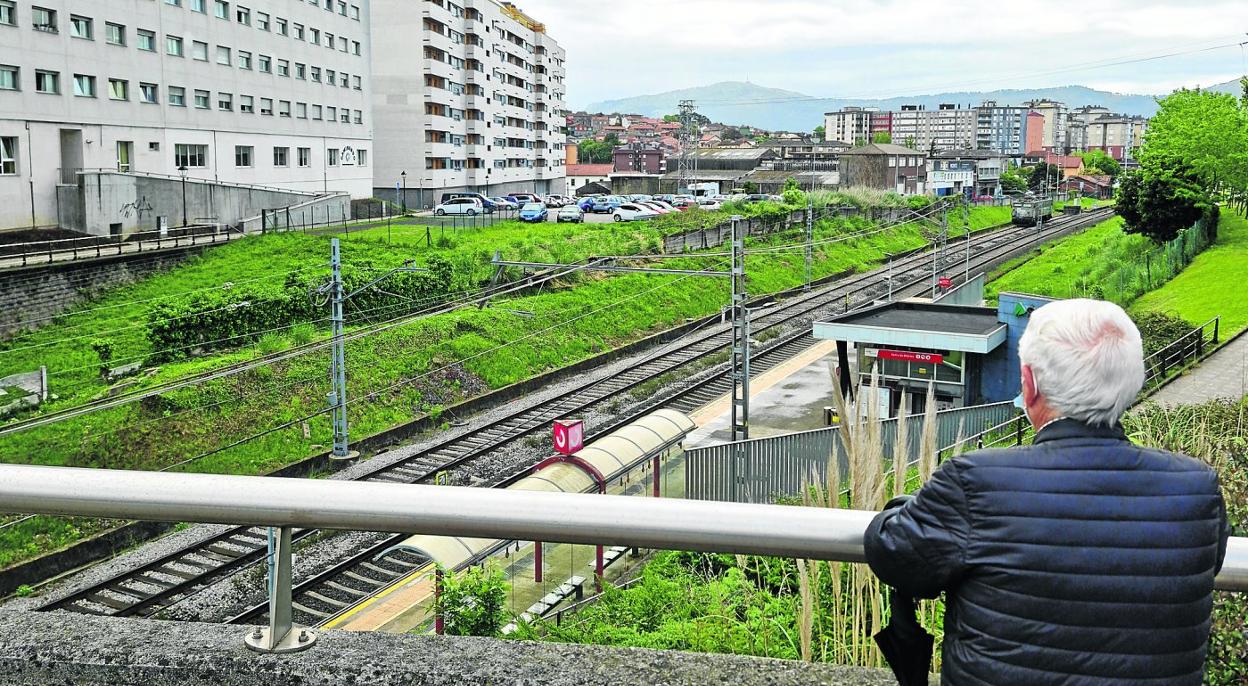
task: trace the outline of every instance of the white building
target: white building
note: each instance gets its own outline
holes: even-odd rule
[[[846,107],[839,111],[825,113],[824,127],[825,131],[825,141],[845,142],[853,146],[860,146],[871,142],[873,117],[879,114],[878,108]]]
[[[562,193],[565,189],[565,52],[545,31],[545,27],[509,3],[480,0],[372,0],[373,19],[379,28],[374,34],[374,106],[377,147],[375,177],[376,195],[397,199],[397,190],[405,189],[409,206],[432,205],[443,192],[462,191],[499,195],[511,192]]]
[[[177,176],[184,165],[188,177],[306,191],[343,191],[366,197],[372,190],[372,139],[369,37],[370,20],[367,0],[287,0],[281,3],[223,0],[0,0],[0,228],[57,225],[57,183],[75,184],[78,170],[104,169]]]
[[[977,122],[977,111],[952,104],[940,104],[937,109],[931,110],[922,105],[903,105],[900,110],[892,113],[892,125],[891,136],[894,143],[925,152],[972,148],[976,145]]]

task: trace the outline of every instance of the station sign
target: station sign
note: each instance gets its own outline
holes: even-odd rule
[[[938,286],[943,289],[947,289],[951,287],[953,283],[952,279],[946,276],[943,276],[938,279]]]
[[[943,362],[943,356],[942,354],[881,349],[874,352],[876,357],[883,359],[918,363],[939,364]]]
[[[584,420],[555,420],[553,428],[553,441],[556,452],[565,455],[572,455],[583,449],[584,431]]]

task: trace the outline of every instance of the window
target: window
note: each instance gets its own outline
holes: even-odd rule
[[[16,9],[14,0],[0,0],[0,24],[12,26],[16,26]]]
[[[89,40],[93,39],[93,23],[92,19],[75,15],[71,15],[70,36],[77,38]]]
[[[312,81],[317,83],[321,82],[321,68],[313,65],[310,69],[310,77]]]
[[[362,110],[354,110],[353,115],[353,119],[354,123],[359,124],[363,123]]]
[[[362,47],[361,42],[357,41],[352,41],[352,53],[357,56],[362,56]]]
[[[301,63],[295,63],[295,78],[302,80],[306,78],[307,70],[306,65]]]
[[[322,106],[318,104],[312,104],[312,119],[318,121],[322,120]]]
[[[326,120],[332,122],[337,122],[337,108],[332,106],[327,106],[326,111]]]
[[[339,50],[342,52],[348,52],[349,47],[349,43],[347,37],[340,36],[338,40],[339,40]]]
[[[229,3],[224,0],[215,0],[214,5],[214,14],[217,18],[229,20]]]
[[[276,33],[283,36],[288,36],[288,24],[287,20],[282,18],[278,18],[275,23],[276,29]]]
[[[332,69],[325,69],[325,84],[332,86],[336,84],[337,78],[337,72]]]
[[[32,26],[36,30],[54,33],[58,31],[57,22],[57,11],[40,7],[32,7]]]
[[[94,76],[74,74],[74,95],[81,97],[96,97],[96,81]]]
[[[167,35],[166,40],[166,51],[168,55],[180,57],[184,56],[183,39],[180,37]]]
[[[358,21],[360,20],[361,12],[359,6],[352,5],[350,9],[350,15],[351,19]]]
[[[0,90],[19,90],[19,67],[8,65],[0,65]]]
[[[106,22],[106,42],[113,45],[123,46],[126,44],[125,35],[125,26]]]
[[[17,151],[18,141],[17,137],[0,137],[0,175],[17,175]]]
[[[263,31],[270,31],[270,15],[263,12],[257,12],[256,23],[256,28]]]
[[[296,102],[296,117],[300,119],[307,119],[307,104],[302,102]]]
[[[207,91],[195,90],[195,107],[198,109],[205,110],[212,106],[212,102],[209,98],[213,97]]]
[[[289,77],[290,67],[289,61],[285,59],[279,59],[277,62],[277,68],[276,72],[278,76],[285,77]]]
[[[278,102],[278,113],[280,117],[291,118],[291,102],[283,100]]]
[[[224,46],[217,46],[217,63],[222,65],[231,66],[231,48]]]
[[[181,0],[164,0],[166,4],[179,7],[181,6]]]
[[[310,158],[311,148],[301,147],[297,149],[298,161],[298,167],[310,167]]]
[[[347,16],[347,3],[340,1],[337,3],[338,13],[342,16]]]
[[[351,119],[351,110],[345,107],[340,109],[340,123],[350,123]]]
[[[236,167],[253,167],[253,146],[235,146],[235,163]]]
[[[304,25],[297,23],[292,24],[293,32],[293,38],[302,41],[304,38]]]
[[[140,50],[155,52],[155,32],[148,30],[139,29],[137,32],[137,48]]]
[[[271,73],[272,69],[272,61],[270,56],[260,55],[257,61],[257,67],[259,72],[266,73]]]
[[[156,84],[148,83],[140,83],[140,101],[149,104],[158,104],[158,87]]]
[[[339,85],[344,88],[349,87],[349,77],[350,75],[345,72],[340,72],[339,77]]]
[[[318,45],[320,44],[320,30],[313,28],[308,28],[308,41],[313,44]]]
[[[124,101],[129,99],[128,81],[120,79],[113,79],[109,78],[109,93],[110,99]]]
[[[254,113],[254,100],[253,96],[247,95],[239,95],[239,113]]]
[[[238,53],[238,68],[249,70],[252,69],[252,52],[239,50]]]
[[[327,165],[331,167],[337,167],[339,163],[339,149],[333,148],[329,148],[327,151]]]
[[[357,151],[357,166],[364,167],[368,165],[368,150],[361,149]]]
[[[207,145],[197,144],[175,144],[175,158],[174,167],[201,168],[206,167],[207,153]]]
[[[272,116],[273,112],[273,100],[270,98],[260,98],[260,115]]]
[[[40,93],[55,94],[60,94],[59,77],[59,72],[37,70],[35,73],[35,83],[36,91]]]
[[[250,25],[250,9],[241,6],[236,8],[236,19],[239,24]]]
[[[362,78],[358,75],[353,77],[353,88],[356,90],[362,90]]]
[[[206,0],[190,0],[189,6],[192,11],[200,13],[206,13]]]
[[[185,88],[177,86],[168,86],[168,103],[170,106],[181,107],[186,107],[185,92]]]
[[[191,54],[193,59],[201,61],[208,61],[208,45],[206,42],[198,41],[193,41]]]
[[[273,147],[273,165],[276,167],[285,167],[289,166],[289,147]]]
[[[218,109],[222,111],[232,111],[233,107],[233,95],[229,93],[218,93]]]

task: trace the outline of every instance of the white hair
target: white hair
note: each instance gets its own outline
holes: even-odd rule
[[[1085,299],[1073,299],[1049,303],[1033,312],[1019,345],[1019,356],[1022,364],[1031,367],[1037,388],[1055,410],[1063,416],[1092,425],[1109,426],[1116,424],[1142,388],[1144,380],[1142,341],[1138,328],[1121,307],[1109,302]]]

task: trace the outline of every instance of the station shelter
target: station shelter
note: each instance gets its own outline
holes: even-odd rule
[[[815,339],[837,341],[837,366],[842,393],[852,393],[855,373],[861,386],[870,385],[873,374],[878,378],[881,416],[896,416],[902,401],[909,399],[908,412],[924,412],[929,387],[933,388],[938,410],[1012,400],[1020,391],[1018,344],[1031,312],[1052,299],[1003,291],[995,308],[967,303],[967,294],[945,300],[911,299],[887,302],[847,313],[812,325]],[[982,292],[969,298],[982,302]]]

